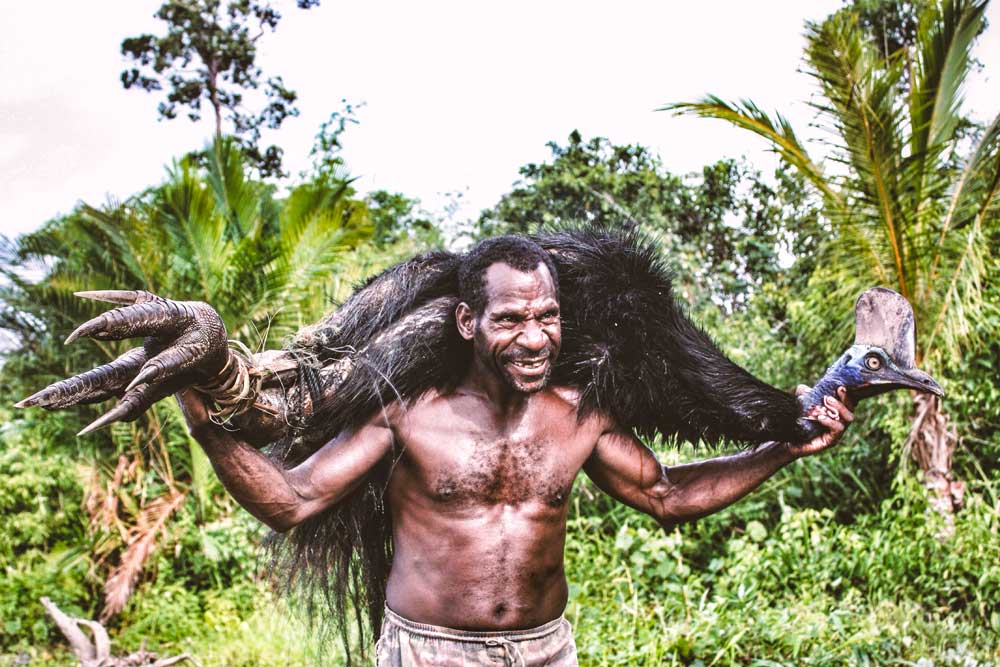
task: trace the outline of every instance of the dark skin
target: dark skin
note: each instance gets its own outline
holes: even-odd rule
[[[386,598],[392,610],[417,622],[469,630],[505,630],[535,627],[560,616],[568,598],[563,562],[568,502],[573,482],[581,468],[605,493],[655,518],[665,528],[708,515],[740,499],[789,462],[834,445],[853,418],[844,393],[811,413],[829,432],[805,444],[766,443],[746,452],[667,468],[639,440],[604,413],[578,420],[576,391],[548,384],[549,371],[559,351],[561,336],[557,296],[551,275],[542,263],[530,274],[496,263],[486,273],[487,303],[481,314],[462,302],[455,313],[460,334],[475,345],[474,362],[460,385],[448,393],[431,391],[409,406],[393,404],[350,433],[343,433],[294,469],[282,470],[236,434],[212,424],[199,393],[186,389],[177,395],[193,435],[203,446],[225,487],[251,514],[278,531],[287,530],[348,495],[395,443],[403,452],[390,477],[388,492],[393,513],[394,557]]]

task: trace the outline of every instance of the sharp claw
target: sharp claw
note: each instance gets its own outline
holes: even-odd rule
[[[140,384],[145,383],[153,379],[159,374],[160,370],[158,366],[154,365],[151,365],[144,367],[128,385],[125,389],[125,394],[131,390],[136,386]]]
[[[104,328],[106,321],[103,315],[86,322],[82,324],[77,328],[65,339],[64,344],[69,344],[83,336],[89,336],[99,332]]]
[[[153,300],[122,306],[106,312],[82,324],[67,337],[66,344],[72,343],[79,338],[87,336],[102,340],[114,340],[143,335],[159,336],[170,333],[176,333],[196,316],[190,304],[169,301],[150,295]]]
[[[115,421],[124,416],[129,411],[129,406],[125,402],[121,402],[77,433],[77,436],[81,436],[91,432]]]
[[[94,291],[86,291],[74,292],[75,296],[82,298],[112,303],[127,305],[142,303],[150,301],[163,301],[162,297],[157,296],[145,290],[96,290]]]
[[[52,393],[52,386],[50,386],[38,391],[31,395],[14,404],[14,407],[19,408],[23,408],[32,407],[44,403],[45,399],[49,398]]]
[[[126,352],[111,362],[86,372],[52,384],[16,403],[15,407],[21,408],[39,406],[51,410],[82,403],[90,403],[110,397],[122,387],[132,375],[141,369],[146,360],[146,353],[143,347],[137,347]]]
[[[124,394],[116,406],[80,431],[77,436],[84,435],[115,421],[131,421],[135,419],[147,408],[152,404],[150,393],[152,391],[150,385],[141,385]]]

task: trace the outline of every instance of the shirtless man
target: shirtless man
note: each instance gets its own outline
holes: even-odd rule
[[[296,468],[283,470],[234,433],[212,424],[200,393],[186,389],[177,395],[193,436],[200,442],[226,488],[250,513],[277,531],[285,531],[347,496],[394,446],[403,452],[391,475],[387,492],[392,510],[394,553],[387,591],[387,610],[376,655],[380,666],[525,665],[577,665],[575,647],[563,612],[568,598],[563,559],[569,494],[581,468],[605,493],[655,518],[665,528],[713,513],[743,497],[787,463],[835,444],[853,417],[842,394],[811,414],[829,431],[807,443],[767,443],[737,454],[668,468],[660,464],[650,450],[606,414],[595,413],[580,421],[575,391],[547,383],[561,343],[557,277],[549,255],[528,240],[505,238],[485,242],[469,255],[460,273],[460,298],[455,317],[460,334],[474,346],[473,362],[462,382],[448,394],[432,390],[410,405],[391,405],[359,427],[332,440]]]

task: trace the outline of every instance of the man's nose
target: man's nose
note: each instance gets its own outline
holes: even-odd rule
[[[524,326],[519,336],[517,341],[520,346],[531,351],[535,352],[543,350],[546,346],[548,341],[545,333],[539,323],[533,320],[529,320]]]

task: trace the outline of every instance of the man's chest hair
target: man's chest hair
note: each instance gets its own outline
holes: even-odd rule
[[[565,424],[558,419],[538,420],[515,429],[505,430],[461,420],[436,420],[407,434],[400,463],[411,471],[429,496],[436,501],[460,506],[466,504],[514,504],[540,502],[552,507],[562,506],[568,498],[574,479],[589,451],[587,441],[594,438],[574,420]]]

